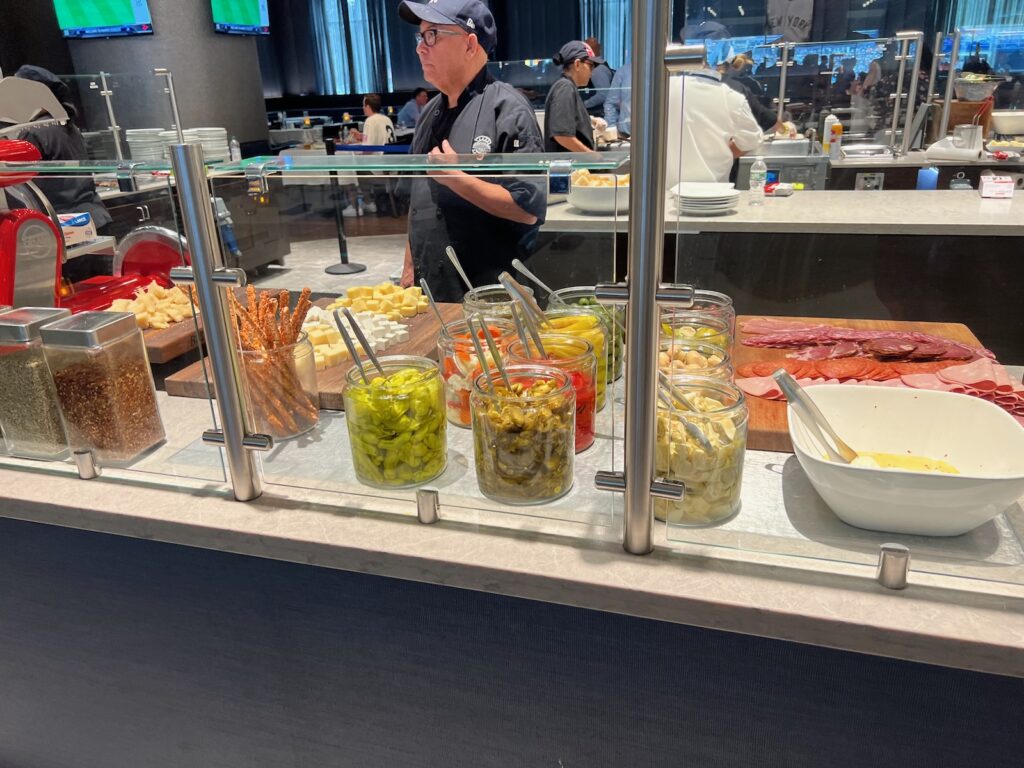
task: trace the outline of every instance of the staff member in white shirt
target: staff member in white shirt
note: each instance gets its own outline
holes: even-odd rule
[[[666,175],[669,189],[681,181],[706,182],[724,182],[728,180],[734,159],[757,149],[763,140],[763,135],[744,96],[722,83],[719,74],[710,69],[670,78],[669,95],[669,120]]]

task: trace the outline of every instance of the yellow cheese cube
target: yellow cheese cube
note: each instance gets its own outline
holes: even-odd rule
[[[310,342],[315,346],[317,346],[329,343],[326,330],[319,327],[315,327],[306,332]]]
[[[332,327],[326,331],[326,342],[331,345],[339,345],[343,344],[342,335],[338,330]]]
[[[346,290],[347,297],[351,299],[367,298],[372,296],[373,292],[372,288],[364,286],[354,286]]]
[[[411,318],[416,316],[418,312],[417,307],[415,304],[412,305],[404,304],[399,308],[400,317]]]
[[[370,311],[378,312],[380,305],[380,300],[374,299],[368,299],[365,303],[365,308]]]
[[[361,312],[367,310],[367,300],[359,298],[361,299],[355,299],[350,307],[353,312]]]
[[[318,354],[314,354],[315,365],[317,371],[322,371],[326,369],[327,365],[326,358],[323,356]]]

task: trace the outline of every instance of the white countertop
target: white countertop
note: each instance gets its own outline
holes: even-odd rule
[[[705,217],[675,216],[673,201],[666,204],[666,230],[680,232],[765,232],[778,233],[1020,236],[1024,235],[1024,193],[1019,192],[1010,200],[981,199],[977,191],[950,191],[883,190],[879,191],[800,191],[789,197],[767,198],[762,206],[749,206],[747,192],[743,192],[736,210],[726,215]],[[544,229],[554,231],[598,232],[627,231],[628,213],[617,216],[585,214],[566,202],[549,206]]]

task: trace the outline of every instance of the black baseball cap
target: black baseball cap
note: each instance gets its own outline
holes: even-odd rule
[[[574,40],[563,45],[559,52],[553,59],[554,63],[563,66],[571,63],[576,60],[587,60],[597,64],[604,64],[605,60],[601,57],[597,56],[594,51],[587,43],[578,40]]]
[[[402,20],[417,25],[421,22],[458,26],[468,33],[476,35],[480,45],[488,54],[492,53],[496,44],[496,25],[493,15],[484,3],[479,0],[428,0],[428,2],[415,2],[411,0],[403,0],[399,6],[399,15]]]

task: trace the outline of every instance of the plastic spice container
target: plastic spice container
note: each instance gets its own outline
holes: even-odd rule
[[[671,339],[662,341],[659,353],[659,368],[667,374],[706,377],[732,382],[734,373],[729,354],[719,347],[709,344]]]
[[[277,440],[285,440],[304,434],[319,422],[319,401],[314,350],[305,333],[300,333],[296,342],[269,350],[240,350],[244,374],[251,429],[259,433],[268,434]]]
[[[485,317],[496,317],[512,319],[512,309],[513,301],[507,290],[500,284],[478,286],[467,292],[463,300],[463,311],[466,318],[478,315]],[[529,287],[523,286],[531,296],[534,292]]]
[[[747,407],[741,391],[729,383],[706,378],[673,377],[676,388],[700,413],[681,407],[670,408],[659,402],[657,417],[655,471],[667,479],[681,481],[685,484],[684,498],[679,501],[656,499],[654,507],[656,518],[680,525],[701,526],[720,522],[731,517],[739,511],[748,419]]]
[[[579,453],[591,446],[595,438],[596,398],[596,372],[597,364],[592,345],[583,339],[565,334],[542,333],[540,338],[548,357],[541,358],[536,346],[531,342],[528,348],[518,339],[512,341],[508,348],[508,361],[513,364],[542,365],[564,371],[569,376],[576,395],[575,434],[575,452]]]
[[[552,295],[567,304],[591,308],[604,316],[606,326],[611,331],[611,348],[608,365],[609,366],[608,381],[617,381],[623,374],[625,325],[625,305],[602,305],[597,300],[594,286],[578,286],[556,290]],[[549,308],[556,308],[560,305],[557,300],[553,301],[549,300]]]
[[[728,351],[732,348],[733,335],[727,318],[686,310],[671,309],[661,312],[661,341],[694,342],[709,344]]]
[[[385,488],[412,487],[432,480],[443,472],[447,463],[446,422],[443,389],[437,364],[427,358],[408,356],[386,356],[378,358],[385,373],[382,377],[371,364],[366,363],[367,383],[355,366],[347,373],[344,397],[348,432],[357,478],[365,484]]]
[[[561,333],[576,336],[589,342],[593,347],[598,363],[596,391],[598,412],[605,407],[609,364],[609,346],[610,330],[605,322],[605,316],[601,311],[588,307],[558,307],[548,309],[545,313],[546,319],[542,326],[543,331]]]
[[[440,335],[438,341],[438,357],[444,382],[447,419],[453,425],[467,428],[471,426],[470,397],[475,379],[483,370],[470,337],[467,321],[460,320],[446,325],[447,334]],[[501,353],[505,351],[509,343],[515,336],[515,327],[505,319],[485,319],[486,324]],[[489,368],[494,368],[483,334],[478,331],[481,345]]]
[[[471,399],[475,462],[479,489],[489,498],[511,505],[541,504],[559,498],[570,490],[573,483],[575,394],[568,374],[557,369],[532,365],[510,365],[505,368],[513,386],[510,390],[498,379],[493,393],[484,374],[476,380]]]
[[[157,406],[154,383],[149,367],[141,332],[132,313],[84,312],[44,326],[41,331],[47,363],[52,373],[71,450],[91,451],[100,465],[127,465],[165,440],[165,432]]]
[[[9,454],[19,457],[58,460],[65,459],[69,455],[67,440],[53,379],[48,368],[43,350],[40,330],[42,326],[70,315],[68,309],[40,308],[25,308],[0,313],[0,425]]]

